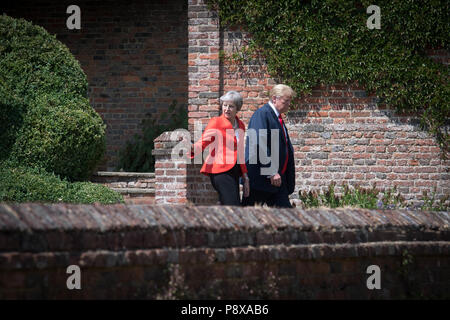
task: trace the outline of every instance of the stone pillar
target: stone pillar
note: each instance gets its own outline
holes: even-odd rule
[[[190,132],[194,133],[194,124],[199,121],[202,125],[202,128],[196,128],[203,130],[210,118],[219,115],[220,75],[220,61],[219,57],[220,43],[220,35],[219,20],[216,12],[210,11],[204,0],[189,0],[188,5],[188,74],[189,82],[188,105],[189,128]],[[211,185],[209,178],[199,172],[201,167],[201,164],[189,164],[187,170],[187,175],[186,179],[187,187],[187,196],[190,201],[196,204],[203,205],[216,204],[218,199],[217,194]],[[198,138],[193,133],[191,138]]]
[[[152,153],[155,157],[155,204],[170,204],[191,203],[199,205],[212,205],[217,204],[218,198],[217,194],[212,187],[208,177],[200,173],[201,164],[195,164],[188,159],[177,156],[172,156],[173,151],[182,140],[187,138],[187,131],[169,131],[163,133],[154,140],[154,149]]]
[[[152,153],[155,157],[155,204],[174,204],[187,203],[187,165],[186,160],[172,156],[172,150],[182,139],[182,134],[179,132],[168,131],[163,133],[154,140],[154,149]]]

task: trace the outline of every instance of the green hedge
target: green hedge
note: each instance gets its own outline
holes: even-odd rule
[[[427,129],[436,136],[438,143],[447,152],[450,138],[444,127],[449,118],[450,98],[449,71],[447,67],[433,61],[426,56],[426,49],[435,48],[443,48],[449,51],[450,45],[450,2],[446,0],[381,0],[374,3],[370,1],[340,0],[315,0],[309,1],[287,0],[209,0],[210,7],[218,10],[222,26],[242,25],[252,36],[247,49],[232,57],[238,62],[244,63],[246,59],[251,59],[253,54],[261,54],[265,59],[271,75],[292,86],[298,93],[308,94],[315,85],[343,83],[350,84],[357,83],[365,87],[369,93],[375,93],[383,102],[401,111],[408,111],[419,115],[422,127]],[[365,12],[371,4],[375,4],[381,8],[381,29],[368,29],[366,23],[370,15]]]
[[[87,96],[87,79],[78,62],[64,45],[42,28],[24,20],[1,15],[0,20],[0,127],[7,130],[0,132],[0,160],[7,159],[32,167],[40,167],[73,181],[88,179],[105,152],[105,126],[101,118],[89,104]]]
[[[85,182],[76,182],[72,183],[42,169],[22,166],[8,162],[0,162],[0,202],[4,201],[9,202],[32,202],[55,203],[59,202],[70,203],[81,203],[86,204],[98,202],[103,204],[124,203],[122,195],[102,185]]]

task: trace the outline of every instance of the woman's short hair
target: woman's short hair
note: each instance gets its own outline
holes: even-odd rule
[[[290,87],[286,85],[282,84],[276,84],[270,91],[270,100],[271,100],[273,96],[281,97],[286,96],[291,98],[295,98],[296,94],[294,90]]]
[[[232,103],[236,106],[237,111],[240,111],[241,108],[243,103],[243,98],[242,98],[241,94],[235,91],[229,91],[219,98],[220,104],[222,107],[223,102],[228,101]]]

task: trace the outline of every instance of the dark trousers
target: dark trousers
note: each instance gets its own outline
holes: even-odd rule
[[[282,175],[282,183],[278,192],[272,193],[252,188],[250,188],[250,192],[249,197],[243,199],[243,206],[253,206],[257,204],[261,205],[266,204],[270,207],[293,208],[289,200],[289,194],[287,189],[285,175]]]
[[[237,163],[232,169],[223,173],[215,174],[210,174],[210,178],[213,188],[218,192],[221,205],[239,206],[241,205],[240,200],[239,186],[240,168]]]

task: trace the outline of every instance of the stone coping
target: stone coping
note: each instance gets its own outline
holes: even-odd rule
[[[131,204],[101,205],[48,204],[30,203],[16,204],[0,203],[0,252],[17,251],[28,251],[33,252],[79,250],[123,250],[127,249],[200,247],[222,248],[269,245],[286,245],[336,243],[361,243],[391,241],[450,241],[450,216],[448,212],[437,212],[394,210],[339,209],[277,209],[261,207],[246,207],[170,205],[135,205]]]
[[[110,187],[111,190],[116,191],[122,194],[155,194],[155,189],[153,188],[116,188]]]
[[[117,172],[103,171],[99,171],[93,174],[93,176],[112,177],[140,177],[151,178],[155,178],[155,173],[153,172],[146,173],[142,172]]]

